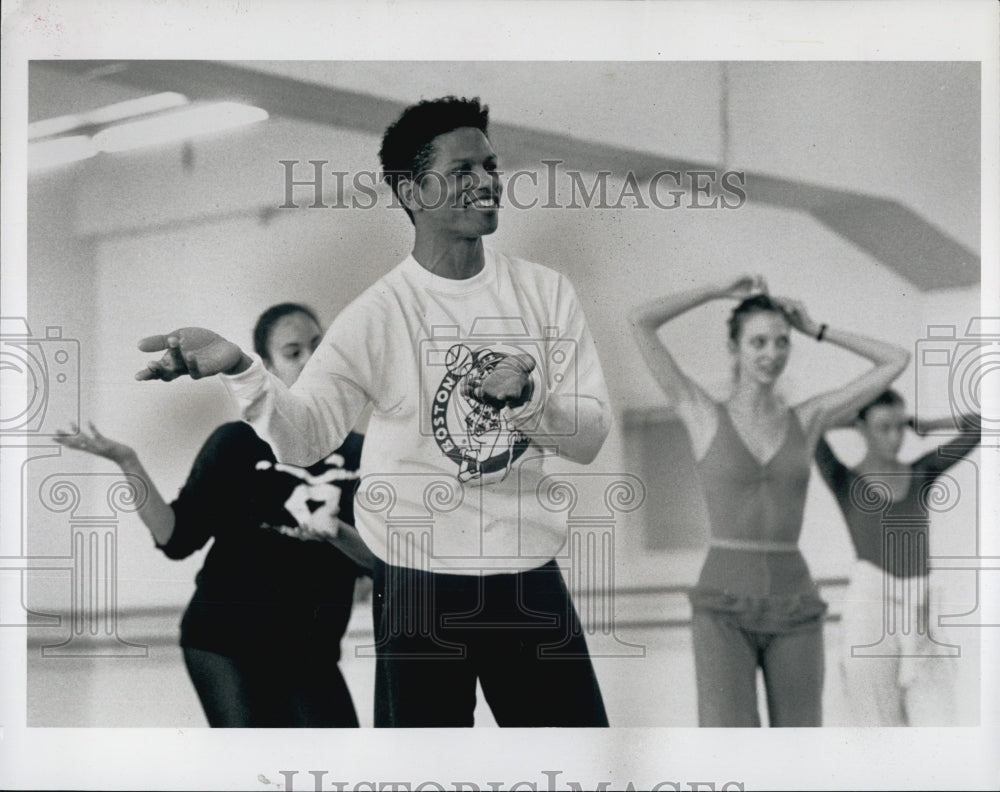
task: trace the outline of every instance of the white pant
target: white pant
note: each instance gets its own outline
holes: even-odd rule
[[[937,617],[935,589],[926,577],[900,579],[892,577],[868,561],[858,561],[853,569],[842,616],[844,642],[840,665],[853,726],[946,726],[954,723],[958,648],[936,640],[932,629]]]

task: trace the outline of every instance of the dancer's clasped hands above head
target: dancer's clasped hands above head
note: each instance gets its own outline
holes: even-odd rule
[[[742,274],[734,280],[723,287],[720,296],[734,299],[740,301],[756,294],[769,294],[767,283],[764,277],[759,274]]]

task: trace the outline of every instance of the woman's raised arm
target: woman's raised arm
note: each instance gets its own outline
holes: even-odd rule
[[[75,424],[71,425],[72,432],[58,432],[54,438],[60,445],[78,450],[111,460],[127,475],[134,476],[142,480],[146,488],[146,496],[141,503],[137,512],[159,546],[167,545],[173,533],[175,524],[175,512],[164,500],[140,461],[136,452],[131,447],[102,435],[91,421],[89,434],[78,428]]]
[[[633,309],[630,314],[630,324],[639,349],[650,371],[667,396],[669,405],[681,412],[706,398],[700,388],[683,372],[658,336],[658,329],[670,320],[696,307],[714,299],[725,298],[742,299],[756,292],[766,291],[766,285],[760,276],[743,275],[729,284],[711,285],[660,297]]]
[[[904,371],[911,358],[907,349],[863,335],[818,324],[809,316],[801,302],[781,298],[780,302],[794,328],[820,341],[826,341],[872,361],[873,367],[841,387],[811,398],[797,408],[802,424],[818,434],[839,425],[847,415],[854,414],[889,386]]]

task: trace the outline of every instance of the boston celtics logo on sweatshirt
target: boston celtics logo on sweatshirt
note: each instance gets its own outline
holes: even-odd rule
[[[514,461],[524,453],[530,443],[529,437],[509,424],[506,406],[481,393],[480,385],[511,352],[490,345],[474,350],[465,344],[459,343],[450,346],[445,355],[445,371],[435,392],[430,408],[433,435],[441,451],[458,466],[457,478],[463,482],[475,482],[485,475],[501,471],[506,475]]]

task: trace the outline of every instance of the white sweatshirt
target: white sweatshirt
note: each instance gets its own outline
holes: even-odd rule
[[[599,452],[610,426],[608,395],[596,350],[572,286],[562,274],[530,262],[509,258],[487,248],[484,269],[470,279],[454,280],[431,274],[410,256],[361,295],[338,315],[291,390],[266,371],[258,358],[246,372],[224,378],[247,420],[285,463],[307,466],[337,448],[369,402],[374,406],[363,449],[360,487],[355,502],[356,526],[373,553],[387,563],[441,573],[480,574],[522,571],[548,562],[562,549],[567,537],[566,514],[546,508],[538,488],[545,474],[545,458],[555,453],[586,464]],[[494,408],[472,396],[476,379],[487,374],[504,355],[529,353],[535,361],[530,402],[518,408]]]

